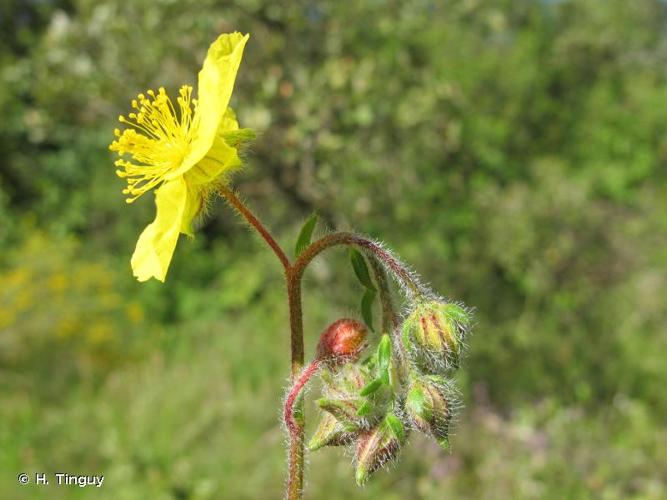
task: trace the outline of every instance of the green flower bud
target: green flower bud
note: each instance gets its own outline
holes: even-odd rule
[[[370,376],[367,369],[357,364],[347,363],[333,370],[329,369],[323,369],[320,375],[324,385],[324,392],[328,397],[337,398],[342,398],[357,397],[361,389],[365,387],[369,380]]]
[[[359,415],[359,411],[364,402],[361,398],[354,398],[350,397],[345,399],[341,398],[331,399],[333,398],[320,398],[315,402],[319,407],[333,416],[346,432],[355,432],[364,426],[365,420],[363,416]]]
[[[317,428],[308,444],[308,450],[313,451],[325,446],[339,446],[348,444],[354,439],[355,435],[353,432],[347,432],[344,427],[334,416],[329,413],[323,413]]]
[[[351,394],[358,394],[360,390],[364,388],[369,381],[370,375],[367,369],[357,364],[347,363],[340,369],[338,377],[338,383],[340,390],[344,391]]]
[[[406,319],[402,327],[402,333],[403,341],[411,356],[420,369],[433,373],[437,373],[458,367],[463,347],[463,340],[470,323],[470,314],[462,307],[453,303],[435,302],[419,303]]]
[[[357,484],[361,485],[367,481],[371,474],[396,457],[406,439],[406,432],[402,423],[393,413],[388,413],[378,425],[360,434],[357,440],[355,459],[356,465],[355,477]]]
[[[321,376],[324,386],[324,397],[316,401],[319,407],[334,416],[347,432],[353,432],[359,429],[370,425],[369,413],[375,413],[369,411],[367,398],[361,396],[361,391],[368,383],[370,376],[367,369],[357,364],[347,363],[334,371],[327,369],[322,371]]]
[[[448,437],[450,424],[456,403],[453,388],[442,377],[434,376],[424,376],[411,379],[408,389],[405,405],[405,409],[408,417],[413,426],[425,434],[432,435],[443,449],[449,449]]]

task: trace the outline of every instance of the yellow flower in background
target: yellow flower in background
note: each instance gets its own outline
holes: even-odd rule
[[[131,263],[135,277],[141,282],[153,278],[164,281],[180,232],[192,236],[192,222],[205,206],[207,197],[214,191],[216,186],[227,181],[229,173],[242,166],[235,146],[243,139],[248,137],[250,131],[240,130],[233,111],[228,106],[245,45],[250,35],[222,34],[210,47],[198,78],[198,99],[192,99],[192,86],[181,86],[177,100],[177,109],[162,87],[156,93],[151,90],[132,101],[133,112],[126,117],[120,116],[119,121],[129,127],[122,131],[115,129],[116,138],[109,148],[121,157],[116,161],[117,175],[127,180],[128,187],[122,192],[128,195],[127,203],[131,203],[144,193],[155,187],[156,218],[140,235]],[[128,154],[134,162],[123,159]]]

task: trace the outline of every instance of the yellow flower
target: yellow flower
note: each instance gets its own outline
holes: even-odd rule
[[[116,162],[118,176],[127,180],[128,187],[123,190],[129,204],[150,189],[155,188],[156,218],[140,235],[130,264],[138,281],[145,281],[152,277],[164,281],[180,232],[192,236],[192,220],[204,209],[207,198],[219,183],[227,182],[228,174],[242,166],[235,145],[246,135],[240,130],[233,111],[228,106],[244,47],[249,36],[235,33],[221,35],[210,47],[198,78],[198,99],[192,99],[192,86],[181,86],[177,100],[178,111],[162,87],[156,93],[151,90],[132,101],[133,112],[126,117],[120,116],[119,121],[129,127],[122,131],[114,130],[116,138],[109,148],[121,157]],[[128,154],[135,164],[123,158]]]

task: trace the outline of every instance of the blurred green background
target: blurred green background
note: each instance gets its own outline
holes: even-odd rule
[[[137,236],[154,215],[152,195],[126,206],[107,146],[118,116],[138,92],[163,85],[172,93],[183,83],[193,83],[208,46],[220,32],[251,32],[232,102],[241,124],[259,132],[235,185],[289,249],[305,216],[316,209],[329,227],[357,229],[387,242],[444,295],[476,307],[476,325],[467,362],[459,377],[465,404],[449,456],[416,435],[391,473],[380,472],[363,490],[355,486],[348,453],[329,448],[308,457],[307,499],[577,498],[664,498],[667,494],[667,397],[667,3],[657,0],[499,0],[311,2],[164,0],[1,0],[0,9],[0,498],[270,499],[282,496],[284,451],[278,412],[289,370],[287,313],[280,266],[271,253],[219,202],[193,241],[181,239],[166,284],[134,282],[128,264]],[[307,350],[311,355],[320,329],[344,314],[355,314],[360,294],[343,251],[332,251],[308,272],[305,288]],[[18,486],[18,472],[105,473],[104,488]],[[311,426],[317,412],[308,402]]]

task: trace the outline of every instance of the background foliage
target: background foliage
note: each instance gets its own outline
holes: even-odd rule
[[[193,83],[208,44],[221,32],[236,30],[252,33],[233,99],[241,124],[260,133],[235,184],[290,249],[303,217],[317,209],[329,226],[358,229],[389,243],[442,293],[475,306],[477,323],[462,381],[465,405],[450,456],[416,437],[397,467],[358,490],[346,455],[331,448],[310,457],[308,498],[663,498],[667,494],[665,430],[667,367],[667,4],[658,0],[451,0],[393,0],[296,2],[185,0],[3,0],[0,4],[0,398],[0,496],[6,498],[279,498],[283,480],[283,441],[278,412],[288,371],[287,320],[279,264],[222,204],[215,206],[194,241],[181,241],[166,285],[134,283],[127,263],[137,236],[153,214],[151,195],[127,207],[107,149],[118,113],[126,113],[131,97],[145,88]],[[354,311],[359,297],[343,252],[333,253],[307,275],[306,322],[309,349],[327,322]],[[18,487],[15,477],[21,472],[105,473],[104,492],[71,488]]]

